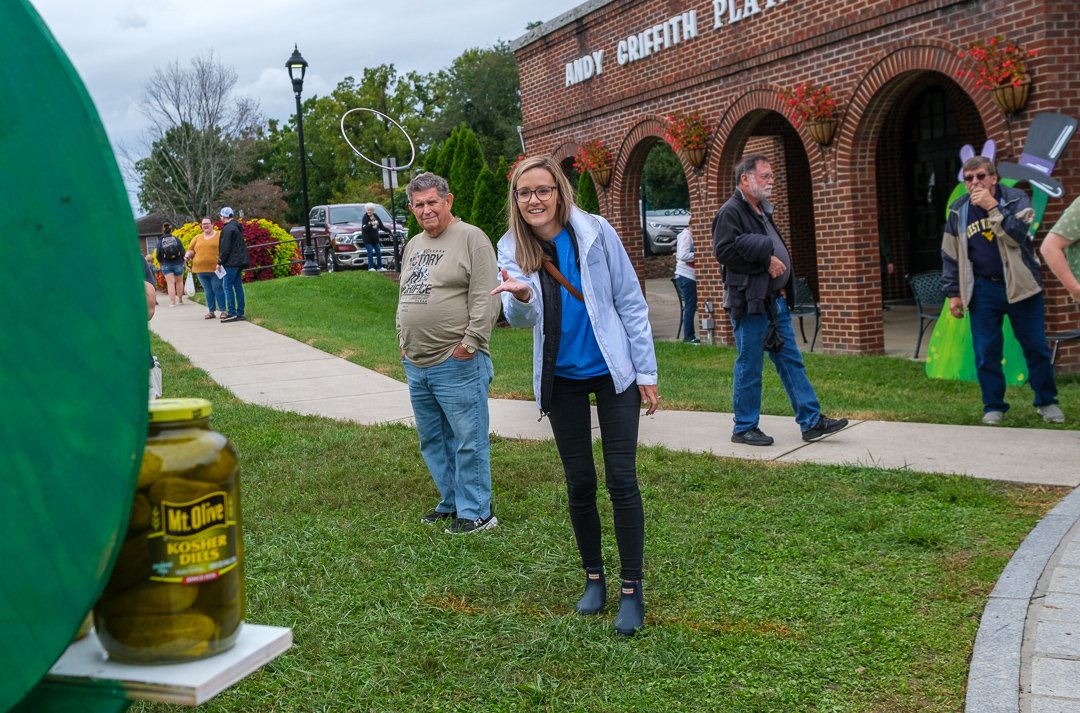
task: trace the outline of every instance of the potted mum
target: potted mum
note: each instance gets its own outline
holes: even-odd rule
[[[825,146],[831,142],[838,124],[837,113],[837,103],[831,92],[829,85],[825,84],[819,87],[812,82],[805,82],[792,89],[787,89],[780,95],[780,99],[785,102],[791,117],[797,126],[805,124],[810,137],[820,145]]]
[[[601,139],[592,139],[582,145],[575,155],[574,166],[579,172],[587,171],[602,186],[606,188],[610,184],[612,169],[612,154]]]
[[[697,110],[688,113],[676,112],[666,117],[665,126],[663,137],[676,151],[680,151],[691,165],[699,169],[703,163],[711,130]]]
[[[959,57],[968,60],[971,68],[957,73],[959,77],[973,79],[977,87],[991,92],[996,103],[1007,114],[1013,114],[1021,110],[1026,104],[1030,89],[1031,79],[1028,73],[1026,60],[1036,55],[1034,50],[1024,51],[1019,44],[999,34],[987,40],[981,40],[971,43],[966,50],[959,51]]]

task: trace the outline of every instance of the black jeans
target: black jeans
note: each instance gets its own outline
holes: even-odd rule
[[[600,520],[596,502],[597,474],[593,456],[589,393],[596,395],[607,487],[613,507],[614,527],[621,563],[621,578],[637,580],[642,578],[644,536],[644,519],[642,501],[636,478],[636,452],[641,401],[639,389],[634,384],[621,394],[616,394],[610,374],[585,380],[577,380],[555,377],[549,418],[566,476],[570,517],[584,568],[603,566]]]

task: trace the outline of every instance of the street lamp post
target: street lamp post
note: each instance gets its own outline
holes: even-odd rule
[[[305,234],[305,245],[303,251],[304,262],[302,268],[301,274],[305,276],[320,276],[320,270],[315,254],[311,239],[309,207],[308,190],[306,170],[306,155],[304,145],[301,96],[304,78],[308,64],[299,52],[298,47],[294,44],[294,51],[288,60],[286,65],[292,83],[296,101],[296,111],[299,146],[301,181]]]

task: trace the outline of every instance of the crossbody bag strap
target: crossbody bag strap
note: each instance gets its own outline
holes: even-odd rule
[[[545,254],[542,265],[545,271],[550,275],[575,298],[584,303],[583,295],[578,289],[574,287],[558,269],[549,258]]]

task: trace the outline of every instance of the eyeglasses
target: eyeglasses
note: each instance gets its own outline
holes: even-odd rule
[[[754,173],[749,174],[753,176],[758,180],[764,183],[772,182],[774,179],[774,174],[770,173],[764,174],[759,175]]]
[[[989,175],[993,175],[986,172],[979,172],[975,174],[966,174],[962,177],[965,183],[969,183],[975,180],[982,181],[986,179]]]
[[[517,189],[513,192],[518,203],[528,203],[532,198],[535,195],[538,200],[542,202],[549,200],[553,194],[558,188],[554,186],[540,186],[534,190],[529,188]]]

